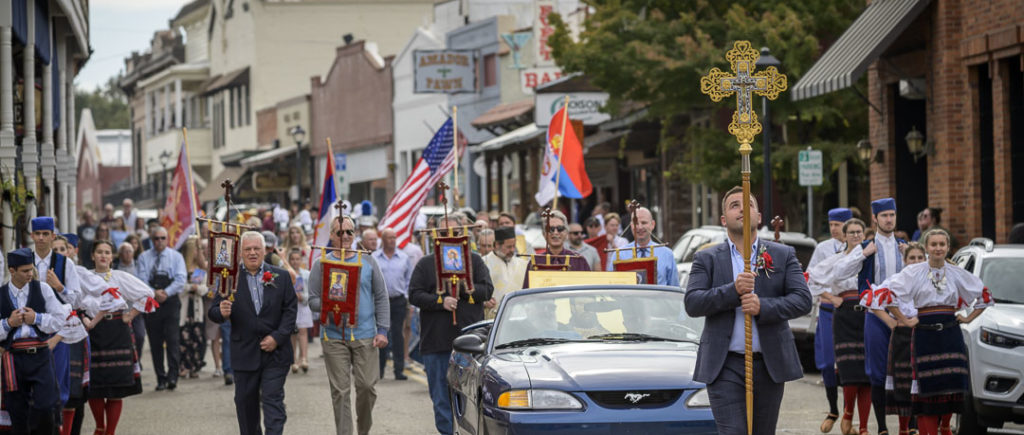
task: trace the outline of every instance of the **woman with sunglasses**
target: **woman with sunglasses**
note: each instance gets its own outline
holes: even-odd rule
[[[828,287],[830,291],[820,295],[835,307],[833,314],[833,343],[839,385],[843,387],[844,403],[844,411],[840,424],[841,433],[845,435],[866,434],[871,407],[870,385],[865,368],[864,345],[864,329],[865,311],[859,304],[859,294],[857,290],[857,270],[851,266],[862,260],[861,247],[866,226],[863,221],[853,218],[846,221],[843,226],[846,244],[843,252],[822,261],[808,270],[808,280],[819,286]],[[855,405],[858,409],[859,421],[859,431],[853,428],[853,414]]]
[[[82,305],[90,318],[85,325],[89,331],[91,363],[90,367],[89,404],[96,422],[96,434],[114,435],[121,414],[123,398],[141,393],[142,389],[137,353],[133,339],[132,319],[141,313],[154,311],[157,305],[153,299],[153,291],[148,285],[129,273],[112,269],[114,244],[108,240],[96,240],[91,254],[95,264],[94,271],[79,270],[84,295]]]
[[[913,328],[910,343],[910,354],[912,377],[910,389],[913,414],[917,416],[918,427],[923,435],[950,434],[949,421],[952,414],[961,411],[968,381],[968,361],[960,323],[970,323],[994,302],[979,277],[945,260],[950,248],[951,237],[942,228],[931,228],[922,237],[929,261],[908,266],[888,280],[888,288],[893,296],[889,308],[901,324]],[[973,309],[968,316],[954,314],[960,309]],[[912,306],[917,312],[903,312],[904,305]]]

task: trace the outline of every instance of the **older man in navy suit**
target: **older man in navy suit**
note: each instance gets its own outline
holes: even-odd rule
[[[727,241],[697,253],[692,266],[685,297],[685,309],[691,317],[706,317],[693,379],[707,384],[710,403],[719,433],[725,435],[746,434],[744,350],[744,313],[752,316],[754,403],[753,434],[774,434],[786,382],[802,378],[802,370],[788,320],[807,314],[811,308],[811,297],[793,247],[757,239],[755,230],[760,218],[756,202],[751,195],[752,248],[751,271],[745,274],[741,248],[743,241],[742,188],[734,187],[723,198],[721,224],[727,228]]]
[[[281,434],[286,420],[284,404],[284,385],[287,373],[294,357],[290,339],[295,326],[297,301],[290,276],[285,270],[264,263],[265,243],[261,233],[249,231],[242,234],[240,243],[244,268],[240,271],[234,301],[217,297],[208,312],[209,318],[219,324],[230,318],[232,324],[230,346],[232,367],[234,372],[236,413],[241,435],[261,435],[260,419],[260,406],[264,412],[264,424],[267,434]]]

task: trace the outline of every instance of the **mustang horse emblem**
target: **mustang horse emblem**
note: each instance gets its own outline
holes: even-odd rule
[[[645,394],[637,393],[627,393],[624,398],[634,404],[638,403],[645,398],[650,396],[650,394],[644,393]]]

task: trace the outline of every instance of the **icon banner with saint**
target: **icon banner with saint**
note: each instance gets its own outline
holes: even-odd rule
[[[357,321],[358,299],[361,264],[361,255],[357,255],[356,260],[352,262],[330,260],[326,255],[321,255],[322,273],[322,286],[320,324],[327,324],[330,319],[336,326],[344,329],[343,323],[347,323],[349,327],[355,327]],[[347,322],[343,319],[344,314],[347,318]]]
[[[209,258],[210,270],[207,276],[207,285],[216,286],[218,294],[225,298],[229,297],[235,290],[239,268],[239,259],[238,250],[240,236],[234,232],[220,232],[210,229],[209,234]]]

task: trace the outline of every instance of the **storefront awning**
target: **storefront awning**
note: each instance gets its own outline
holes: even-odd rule
[[[534,103],[534,99],[529,99],[511,103],[500,104],[492,108],[472,121],[471,125],[478,128],[485,128],[498,125],[502,125],[514,121],[520,117],[528,114],[532,114]]]
[[[272,162],[285,156],[289,160],[293,158],[296,150],[294,147],[286,146],[282,146],[283,147],[269,150],[243,159],[239,162],[244,167],[249,167],[261,165]],[[303,149],[307,148],[309,144],[303,143],[300,148]],[[290,164],[294,165],[293,159]]]
[[[497,151],[509,145],[519,143],[530,140],[542,135],[546,131],[533,123],[527,125],[486,141],[474,147],[471,147],[471,151],[478,152]]]
[[[852,86],[864,73],[871,64],[901,35],[929,4],[931,0],[874,0],[844,32],[840,37],[794,86],[792,92],[792,100],[797,101],[825,94]]]
[[[245,174],[247,169],[243,167],[225,167],[215,178],[213,182],[208,184],[199,194],[199,203],[202,204],[208,202],[219,200],[223,195],[225,189],[220,185],[226,180],[230,178],[237,187],[241,177]]]

